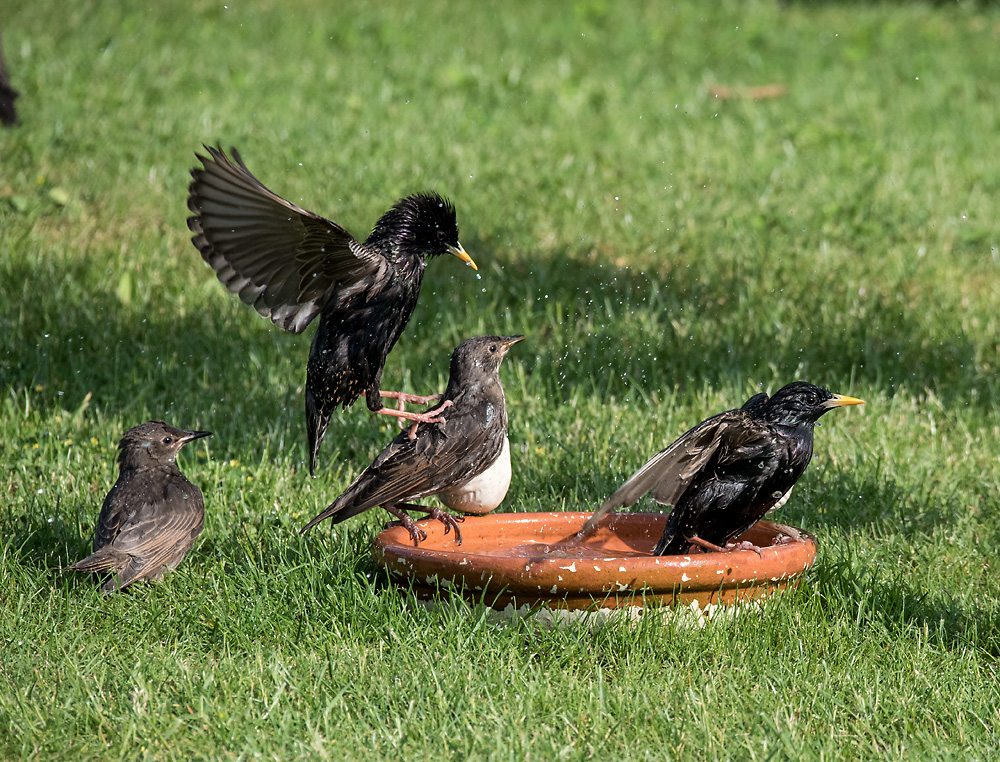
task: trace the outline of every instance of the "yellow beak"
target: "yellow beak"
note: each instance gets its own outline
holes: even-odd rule
[[[831,408],[850,405],[865,404],[864,400],[848,396],[835,394],[832,399],[826,404]]]
[[[456,247],[449,247],[449,251],[458,258],[469,265],[475,270],[478,271],[478,267],[462,246],[460,242]]]

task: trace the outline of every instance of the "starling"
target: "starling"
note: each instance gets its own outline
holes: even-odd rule
[[[814,425],[824,413],[837,407],[864,403],[861,399],[833,394],[827,390],[801,381],[784,386],[769,399],[766,394],[755,395],[740,409],[719,413],[694,427],[648,461],[615,492],[588,521],[579,535],[588,535],[608,512],[634,503],[651,490],[655,501],[673,506],[663,534],[653,551],[654,555],[685,554],[691,545],[717,551],[748,529],[785,498],[812,458]]]
[[[419,427],[414,436],[402,431],[331,505],[302,528],[302,534],[329,516],[337,523],[376,506],[382,506],[406,528],[416,543],[427,536],[404,511],[420,511],[445,524],[445,533],[454,528],[457,544],[462,544],[457,518],[437,507],[428,508],[409,502],[435,494],[446,506],[463,513],[484,514],[496,508],[506,495],[512,477],[507,433],[508,421],[504,394],[499,375],[500,364],[510,347],[525,337],[482,336],[466,340],[457,347],[451,358],[449,383],[442,400],[434,410],[447,410],[447,421],[439,425]]]
[[[339,406],[348,407],[363,393],[370,411],[421,422],[441,423],[440,415],[405,412],[403,402],[427,403],[436,398],[380,391],[381,376],[388,355],[408,323],[416,305],[427,257],[450,253],[478,270],[459,242],[455,206],[435,193],[419,193],[403,198],[381,217],[363,244],[337,224],[286,201],[266,188],[249,172],[235,148],[232,161],[222,150],[205,146],[211,157],[196,155],[205,167],[193,169],[187,206],[195,214],[187,220],[196,247],[227,289],[282,329],[298,335],[317,315],[321,316],[309,352],[305,396],[310,472],[315,477],[318,453],[332,412]],[[382,396],[398,399],[398,410],[383,407]]]
[[[173,427],[162,421],[151,421],[129,429],[119,443],[119,477],[104,501],[96,528],[92,555],[68,567],[72,570],[112,574],[101,588],[106,594],[121,589],[139,579],[155,581],[178,566],[202,530],[204,519],[204,503],[201,491],[184,477],[176,464],[176,457],[181,447],[191,441],[212,434],[207,431],[187,431]]]

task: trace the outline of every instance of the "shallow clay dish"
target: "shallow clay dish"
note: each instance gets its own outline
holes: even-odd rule
[[[457,546],[453,534],[444,535],[444,524],[427,519],[417,523],[427,532],[427,539],[415,546],[406,529],[393,526],[375,538],[375,555],[395,577],[410,580],[415,593],[421,597],[436,597],[440,587],[454,589],[465,597],[497,607],[544,604],[567,609],[608,608],[653,604],[726,604],[758,598],[798,584],[798,579],[817,557],[815,539],[805,531],[763,520],[738,539],[749,540],[763,550],[760,555],[752,550],[657,557],[650,554],[664,527],[666,514],[621,513],[604,522],[601,528],[582,544],[573,537],[592,513],[586,512],[496,514],[469,517],[461,526],[463,545]]]

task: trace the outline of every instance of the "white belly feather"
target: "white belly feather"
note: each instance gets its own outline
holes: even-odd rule
[[[452,509],[463,513],[481,515],[491,512],[500,505],[508,490],[511,479],[511,464],[509,442],[505,436],[501,452],[493,464],[482,473],[465,483],[438,494],[437,496],[443,504]]]

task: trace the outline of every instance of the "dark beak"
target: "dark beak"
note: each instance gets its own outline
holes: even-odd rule
[[[208,431],[189,431],[178,441],[182,445],[194,440],[212,435],[212,432]]]
[[[525,335],[516,335],[512,336],[504,337],[501,341],[503,348],[503,355],[505,355],[513,345],[525,339]]]

